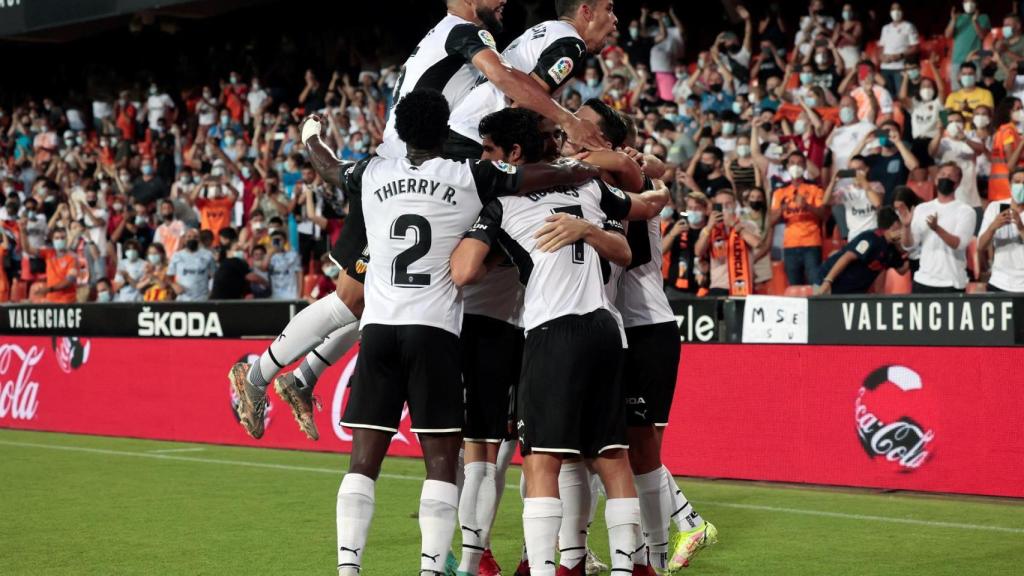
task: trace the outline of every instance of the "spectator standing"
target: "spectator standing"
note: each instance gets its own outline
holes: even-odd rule
[[[651,14],[657,21],[658,30],[652,47],[650,51],[650,69],[654,73],[659,95],[663,100],[673,101],[672,93],[675,82],[675,63],[682,55],[684,47],[683,33],[684,27],[674,12],[674,7],[670,5],[669,12],[655,12]]]
[[[160,244],[162,251],[167,258],[172,258],[181,246],[182,240],[186,232],[186,227],[184,223],[176,218],[174,203],[169,200],[163,200],[159,206],[160,225],[156,229],[154,236],[154,241]]]
[[[898,215],[909,214],[923,201],[912,189],[906,186],[902,186],[897,189],[894,203],[894,207]],[[916,246],[906,251],[908,257],[909,271],[915,275],[920,265],[920,246]]]
[[[789,285],[808,285],[817,279],[822,257],[822,223],[828,216],[829,208],[823,205],[824,192],[820,187],[805,180],[806,160],[800,153],[791,153],[787,160],[787,169],[791,178],[791,183],[773,194],[770,227],[780,221],[785,223],[783,242],[784,264]]]
[[[1011,197],[1008,202],[991,202],[986,209],[982,218],[981,231],[977,246],[979,257],[987,258],[990,247],[993,254],[991,265],[991,276],[988,282],[988,292],[1003,292],[1024,293],[1024,222],[1021,215],[1024,210],[1024,169],[1017,168],[1013,173],[1011,184]]]
[[[234,187],[229,184],[223,172],[223,166],[216,166],[209,177],[205,178],[192,192],[192,200],[200,213],[200,228],[211,232],[216,240],[221,229],[231,226],[232,211],[238,196],[237,192]]]
[[[138,290],[137,285],[142,279],[146,271],[147,263],[141,256],[141,248],[138,242],[134,240],[127,240],[124,245],[124,256],[118,263],[116,275],[113,284],[113,288],[117,302],[136,302],[142,300],[142,293]]]
[[[970,54],[981,49],[983,40],[991,28],[990,20],[987,14],[978,13],[977,3],[973,0],[968,0],[962,3],[963,10],[961,14],[955,5],[951,8],[951,15],[950,20],[945,30],[945,37],[954,40],[950,64],[950,81],[954,88],[962,85],[962,78],[957,78],[956,74],[962,64],[967,61]]]
[[[1016,97],[1008,97],[999,103],[996,109],[994,126],[998,127],[994,135],[990,157],[992,166],[988,184],[988,200],[993,202],[1008,199],[1010,195],[1010,173],[1019,166],[1024,146],[1024,138],[1021,134],[1020,128],[1024,123],[1024,103]]]
[[[152,204],[161,199],[168,197],[169,193],[169,186],[156,172],[152,159],[144,158],[140,167],[141,177],[136,180],[132,186],[130,193],[133,200],[147,205]],[[127,170],[122,173],[127,175]]]
[[[843,60],[846,69],[851,69],[855,67],[860,57],[863,44],[863,25],[852,3],[844,3],[841,13],[842,21],[835,29],[832,39]]]
[[[200,246],[198,230],[190,229],[185,233],[185,249],[177,251],[171,258],[167,271],[168,276],[172,277],[171,286],[178,301],[203,301],[208,299],[210,284],[215,268],[215,261],[211,252]]]
[[[974,64],[970,62],[965,62],[959,66],[959,81],[960,89],[950,93],[947,97],[945,107],[949,112],[960,112],[966,120],[970,120],[975,109],[980,106],[985,106],[992,110],[994,106],[992,93],[987,89],[977,86],[977,70]]]
[[[217,268],[214,274],[210,298],[214,300],[234,300],[243,299],[249,292],[249,283],[266,283],[265,279],[259,275],[254,273],[245,258],[245,254],[236,241],[222,248]]]
[[[172,113],[175,109],[175,105],[173,99],[166,92],[162,92],[156,83],[152,83],[149,88],[148,93],[148,97],[141,111],[141,112],[147,119],[149,129],[156,130],[159,128],[159,120],[163,119],[168,122],[173,120]]]
[[[929,152],[941,164],[951,163],[956,165],[962,177],[957,179],[958,187],[956,191],[956,198],[972,207],[981,207],[981,201],[977,184],[977,158],[981,155],[986,154],[987,150],[984,144],[970,137],[964,127],[964,116],[960,113],[950,113],[947,117],[949,122],[941,136],[934,138],[929,146]]]
[[[761,240],[751,256],[753,263],[755,293],[761,294],[765,293],[766,284],[772,279],[773,274],[770,254],[772,236],[768,232],[768,206],[765,193],[761,188],[757,187],[747,190],[741,197],[743,205],[740,212],[741,217],[755,232]]]
[[[708,224],[700,233],[696,247],[696,253],[698,257],[709,260],[709,296],[745,296],[753,294],[754,287],[753,260],[751,256],[761,239],[756,230],[738,217],[736,198],[730,190],[720,190],[715,194]]]
[[[143,276],[135,286],[143,295],[143,300],[147,302],[158,301],[168,301],[173,299],[174,295],[171,283],[167,277],[167,261],[164,248],[160,243],[156,242],[148,246],[146,267]]]
[[[896,187],[906,183],[910,172],[918,168],[918,163],[910,148],[903,141],[900,135],[899,125],[894,121],[890,120],[883,123],[878,132],[877,140],[878,146],[875,152],[866,156],[865,161],[870,171],[870,180],[882,183],[884,190],[884,196],[882,204],[888,206],[892,205]]]
[[[695,252],[697,241],[706,223],[710,202],[704,194],[699,192],[692,192],[686,196],[687,211],[678,215],[662,214],[662,253],[668,255],[663,261],[663,275],[665,279],[665,291],[670,298],[685,294],[696,294],[704,282],[704,275]]]
[[[26,255],[40,257],[45,261],[46,271],[46,302],[51,303],[75,303],[77,298],[78,258],[73,252],[69,251],[68,238],[66,230],[62,228],[56,228],[51,231],[49,247],[37,248],[31,246],[22,232],[19,238],[19,244]],[[20,224],[20,231],[25,229],[27,223],[23,218]]]
[[[271,298],[277,300],[295,300],[300,298],[300,287],[302,283],[302,268],[299,256],[296,252],[285,249],[285,235],[283,231],[275,231],[271,236],[271,243],[272,247],[269,259],[269,271],[271,290]]]
[[[847,96],[841,99],[839,114],[841,125],[836,127],[828,137],[827,145],[832,155],[832,164],[833,170],[845,170],[849,161],[860,143],[866,139],[875,129],[874,123],[858,119],[853,99]]]
[[[917,55],[920,41],[916,27],[913,23],[904,20],[902,7],[899,2],[893,2],[890,8],[891,22],[885,25],[882,29],[878,45],[881,49],[881,71],[886,83],[887,90],[892,94],[896,94],[900,87],[903,73],[907,66],[908,59]]]
[[[909,76],[904,76],[900,92],[900,99],[905,109],[910,111],[911,117],[911,149],[918,161],[919,168],[928,168],[935,164],[928,150],[928,146],[931,140],[941,134],[943,128],[940,115],[943,110],[944,97],[942,83],[937,83],[930,78],[922,78],[916,92],[911,97],[909,89],[910,81]]]
[[[866,159],[862,156],[856,156],[851,159],[848,170],[834,172],[830,183],[823,196],[823,205],[841,205],[844,210],[846,229],[845,238],[851,239],[862,233],[875,229],[877,209],[882,206],[884,191],[882,184],[869,178],[869,169]]]
[[[977,215],[972,207],[956,198],[955,193],[963,177],[961,169],[953,162],[941,165],[937,173],[936,190],[938,194],[935,199],[918,205],[912,215],[905,212],[899,215],[904,225],[902,244],[905,249],[920,246],[920,268],[913,278],[913,293],[948,293],[963,292],[968,282],[966,268],[966,250],[975,229]]]

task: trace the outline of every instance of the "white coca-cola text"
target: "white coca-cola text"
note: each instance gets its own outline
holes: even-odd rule
[[[37,398],[39,383],[32,380],[32,371],[44,355],[44,350],[36,346],[29,348],[27,352],[17,345],[11,344],[0,344],[0,419],[9,417],[15,420],[33,420],[39,407]]]

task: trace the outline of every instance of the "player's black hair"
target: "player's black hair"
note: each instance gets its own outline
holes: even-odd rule
[[[878,228],[883,229],[887,229],[899,221],[899,216],[893,207],[889,206],[884,206],[878,210],[877,219]]]
[[[580,5],[585,3],[593,8],[597,0],[555,0],[555,8],[556,16],[560,18],[574,16]]]
[[[508,153],[516,143],[520,146],[525,161],[529,163],[540,161],[544,147],[544,139],[539,129],[540,117],[536,112],[523,108],[508,108],[492,113],[484,117],[479,124],[480,135],[489,137],[495,144]]]
[[[613,149],[621,147],[626,140],[628,129],[620,114],[598,98],[593,98],[586,101],[583,105],[591,109],[599,115],[601,119],[598,125],[604,135],[611,143]]]
[[[448,122],[450,111],[447,101],[441,93],[435,90],[417,89],[403,97],[395,108],[396,120],[396,130],[399,136],[410,148],[418,150],[433,150],[441,148],[448,134]]]

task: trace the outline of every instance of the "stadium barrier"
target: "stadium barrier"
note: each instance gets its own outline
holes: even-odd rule
[[[847,329],[852,323],[882,333],[880,323],[895,326],[896,300],[852,299],[804,300],[699,300],[674,302],[682,345],[674,408],[665,436],[665,462],[679,475],[1024,497],[1024,396],[1017,373],[1024,357],[1020,346],[1021,304],[1012,298],[959,298],[921,301],[922,312],[912,312],[914,329],[900,336]],[[324,410],[315,414],[322,438],[312,443],[300,433],[287,408],[271,394],[266,436],[259,442],[249,439],[235,421],[232,392],[225,375],[232,362],[254,358],[269,343],[265,332],[275,333],[302,303],[152,305],[4,306],[0,331],[0,427],[196,442],[338,452],[350,451],[350,432],[338,426],[358,351],[354,349],[324,374],[317,388]],[[389,453],[401,456],[419,456],[419,444],[405,416]],[[139,319],[144,314],[167,314],[167,330],[185,334],[182,338],[139,337],[151,323]],[[816,314],[835,327],[828,345],[819,344]],[[117,321],[125,333],[115,335],[92,324]],[[206,333],[215,313],[223,335]],[[255,333],[239,334],[242,318],[249,318]],[[975,330],[964,337],[965,315],[973,315]],[[916,309],[917,299],[902,298],[904,310]],[[956,326],[943,337],[952,311]],[[190,315],[203,313],[203,331]],[[864,345],[876,337],[887,345]],[[802,345],[772,345],[763,342],[794,342]],[[934,300],[941,306],[927,312]],[[193,321],[197,329],[182,329]]]

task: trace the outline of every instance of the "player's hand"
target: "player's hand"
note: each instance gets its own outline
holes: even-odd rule
[[[309,114],[303,121],[301,127],[301,141],[304,145],[307,144],[308,140],[314,136],[321,136],[322,124],[321,117],[316,114]]]
[[[580,147],[590,150],[596,150],[609,149],[611,146],[598,126],[593,122],[576,118],[576,120],[571,122],[564,128],[566,132],[568,139]]]
[[[642,168],[644,167],[645,163],[645,158],[643,153],[639,151],[634,148],[626,146],[618,149],[620,151],[624,153],[628,156]]]
[[[546,223],[535,234],[536,245],[541,252],[554,252],[586,237],[592,230],[594,225],[587,220],[563,213],[557,213],[546,218]]]

